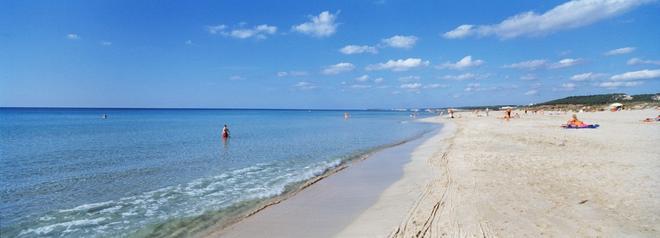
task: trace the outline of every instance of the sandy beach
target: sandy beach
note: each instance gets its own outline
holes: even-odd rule
[[[0,238],[161,237],[293,238],[368,237],[660,237],[660,26],[660,0],[478,1],[319,1],[133,1],[46,1],[0,0]]]
[[[215,237],[332,237],[339,233],[355,219],[379,200],[385,190],[391,190],[393,184],[399,184],[402,179],[406,181],[405,185],[411,187],[416,193],[402,193],[396,198],[405,198],[408,202],[397,201],[398,209],[391,209],[383,210],[394,215],[405,213],[417,198],[417,194],[421,191],[422,183],[430,179],[428,171],[424,171],[424,160],[410,161],[410,155],[413,151],[417,151],[420,147],[427,146],[438,137],[438,129],[414,140],[369,154],[363,159],[347,164],[346,168],[331,174],[287,199],[265,209],[225,229],[211,230],[201,236]],[[398,225],[398,220],[381,217],[379,222],[383,222],[390,227]],[[409,171],[410,164],[416,164],[419,171]],[[415,173],[423,176],[409,176],[403,177],[404,173]],[[414,179],[419,183],[411,183],[410,178]],[[427,154],[416,158],[428,158]]]
[[[337,201],[329,204],[309,202],[319,200],[318,195],[337,194],[362,202],[372,199],[353,198],[361,193],[348,194],[340,188],[351,183],[372,183],[375,177],[350,177],[353,181],[336,181],[325,185],[320,182],[290,199],[246,219],[226,229],[214,231],[210,236],[235,237],[498,237],[660,237],[660,146],[660,122],[644,123],[639,120],[658,115],[658,110],[580,113],[578,117],[588,123],[601,124],[599,129],[563,129],[558,126],[570,118],[570,114],[559,113],[540,115],[519,113],[522,117],[507,121],[495,118],[502,112],[491,112],[490,118],[464,111],[455,119],[435,117],[423,120],[446,123],[442,131],[428,137],[413,150],[400,178],[382,190],[369,206],[353,206]],[[340,178],[358,167],[353,166],[327,179]],[[305,212],[290,212],[303,206]],[[312,219],[321,216],[329,219]]]

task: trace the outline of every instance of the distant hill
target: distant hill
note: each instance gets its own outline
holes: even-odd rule
[[[651,94],[629,95],[621,93],[614,93],[612,94],[589,95],[585,96],[572,96],[560,99],[553,100],[541,103],[536,105],[552,105],[573,104],[590,105],[607,104],[617,102],[657,102],[660,98],[660,94]]]

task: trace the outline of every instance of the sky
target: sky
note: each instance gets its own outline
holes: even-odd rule
[[[34,1],[0,0],[0,107],[103,107],[363,109],[368,108],[412,108],[536,103],[567,96],[609,93],[658,93],[660,89],[660,2],[645,0],[503,1],[405,1],[401,0],[279,1],[120,1]]]

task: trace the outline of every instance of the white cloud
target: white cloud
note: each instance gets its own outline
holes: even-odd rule
[[[402,84],[401,83],[400,88],[410,90],[419,90],[422,86],[422,84],[420,83],[405,83],[407,84]]]
[[[222,24],[220,25],[210,26],[206,26],[206,30],[211,34],[219,34],[223,32],[227,27],[226,25]]]
[[[233,81],[244,80],[244,79],[243,77],[236,75],[232,75],[234,76],[230,76],[228,79]]]
[[[350,86],[351,88],[356,89],[364,89],[373,87],[371,85],[363,84],[354,84]]]
[[[465,24],[459,26],[453,30],[445,33],[444,32],[443,37],[450,39],[464,38],[474,33],[472,31],[475,25],[471,25]]]
[[[106,41],[103,41],[99,42],[100,45],[105,46],[111,46],[112,44],[112,42]]]
[[[534,70],[546,68],[549,69],[555,69],[564,68],[577,65],[583,62],[581,59],[566,58],[554,63],[550,63],[544,59],[537,59],[533,60],[525,61],[503,66],[505,68],[521,69],[528,70]]]
[[[524,69],[529,70],[533,70],[545,67],[547,63],[547,61],[542,59],[538,59],[534,60],[524,61],[508,65],[505,65],[504,68]]]
[[[306,76],[309,74],[305,71],[279,71],[281,72],[277,72],[277,76],[280,77],[285,77],[289,76],[294,77]]]
[[[621,74],[613,75],[613,76],[609,78],[614,81],[618,81],[639,80],[659,78],[660,78],[660,69],[652,70],[645,69],[645,70],[636,71],[628,72]]]
[[[381,70],[402,71],[406,71],[415,68],[427,66],[429,63],[429,61],[424,61],[418,58],[407,58],[409,59],[390,60],[384,63],[374,64],[376,65],[370,65],[366,67],[366,70]]]
[[[264,24],[263,25],[259,25],[252,28],[243,28],[235,29],[229,32],[229,36],[240,39],[245,39],[254,37],[255,38],[259,39],[263,39],[267,38],[267,35],[271,35],[276,33],[277,31],[277,27]]]
[[[309,16],[311,21],[303,23],[298,25],[292,26],[292,30],[298,32],[316,37],[327,37],[333,35],[336,31],[338,25],[335,21],[337,17],[337,14],[332,14],[327,11],[323,11],[317,16]]]
[[[600,73],[587,72],[589,73],[586,73],[578,74],[571,76],[571,78],[570,79],[574,81],[582,81],[595,80],[603,77],[607,75]]]
[[[395,48],[407,48],[405,49],[411,48],[415,45],[418,39],[416,36],[412,36],[412,35],[408,36],[396,35],[389,38],[383,39],[382,38],[382,43],[386,45],[387,46]]]
[[[599,21],[614,17],[646,3],[652,2],[652,0],[572,0],[557,6],[541,14],[530,11],[521,13],[510,17],[497,24],[489,25],[481,25],[477,26],[464,24],[451,31],[444,33],[444,37],[450,39],[464,38],[470,36],[496,36],[502,39],[516,38],[522,36],[541,36],[563,30],[578,28],[592,24]]]
[[[577,85],[574,83],[565,83],[561,84],[561,89],[566,91],[570,91],[574,90]]]
[[[362,76],[355,78],[355,80],[361,82],[365,82],[369,80],[369,76],[367,75],[362,75]]]
[[[374,54],[378,53],[378,51],[376,47],[364,45],[360,46],[361,45],[348,45],[338,50],[342,53],[347,55],[356,54],[369,53]]]
[[[302,81],[293,85],[294,88],[301,90],[310,90],[318,88],[317,86],[309,82]]]
[[[521,81],[522,80],[529,81],[538,79],[538,77],[532,74],[528,74],[520,76]]]
[[[447,62],[441,65],[440,64],[440,68],[445,68],[462,70],[467,68],[479,66],[483,64],[484,62],[483,60],[477,59],[473,61],[472,56],[468,55],[463,58],[455,63]]]
[[[644,80],[660,78],[660,69],[650,70],[647,69],[643,70],[627,72],[620,74],[614,75],[610,77],[610,81],[600,82],[602,83],[597,84],[598,87],[609,88],[611,89],[621,87],[632,87],[637,86],[643,84],[643,82],[638,80]]]
[[[467,92],[478,91],[480,90],[481,86],[479,83],[471,83],[467,85],[467,87],[463,90]]]
[[[206,27],[207,31],[211,34],[218,34],[235,38],[240,39],[254,38],[259,39],[266,39],[268,35],[274,35],[277,31],[277,27],[264,24],[255,26],[251,28],[243,28],[244,23],[240,23],[238,28],[233,29],[229,31],[225,31],[229,28],[225,25],[208,26]]]
[[[373,79],[368,75],[364,74],[366,75],[364,75],[354,78],[355,81],[359,82],[363,85],[368,82],[371,81],[376,84],[379,84],[383,82],[385,80],[381,77]],[[359,85],[361,84],[357,84],[355,85]],[[344,83],[345,85],[345,82]]]
[[[322,72],[323,74],[330,75],[338,74],[340,73],[352,71],[355,67],[353,64],[345,62],[340,62],[340,63],[333,65],[328,66],[323,69]]]
[[[399,81],[404,82],[408,82],[417,81],[421,79],[421,77],[420,76],[416,76],[410,75],[408,76],[404,76],[399,78]]]
[[[533,89],[531,90],[530,90],[524,93],[524,95],[530,96],[535,95],[539,92],[537,91],[539,90]]]
[[[556,63],[552,64],[547,67],[555,69],[558,68],[563,68],[573,66],[581,63],[583,61],[580,59],[564,58],[566,59],[562,59]]]
[[[72,40],[78,40],[80,39],[79,35],[72,33],[68,34],[66,36],[67,39]]]
[[[434,83],[436,84],[432,84],[424,85],[423,88],[426,89],[443,88],[447,87],[447,85],[440,84]]]
[[[464,91],[469,92],[481,92],[486,91],[503,90],[507,90],[516,89],[519,87],[516,85],[507,85],[495,86],[483,87],[478,83],[471,83],[470,82],[464,90]]]
[[[600,87],[607,88],[627,87],[632,87],[637,86],[642,84],[642,82],[638,81],[623,82],[619,81],[611,82],[613,81],[609,81],[607,82],[603,82],[597,85]]]
[[[647,64],[656,65],[660,65],[660,60],[646,60],[638,58],[632,58],[626,62],[628,63],[626,64],[631,65],[636,65]]]
[[[464,80],[470,80],[479,78],[483,78],[485,76],[481,75],[481,76],[476,74],[468,73],[463,73],[465,74],[455,75],[446,75],[442,77],[442,79],[449,80],[457,80],[461,81]]]
[[[604,53],[604,55],[610,56],[614,55],[618,55],[627,54],[632,52],[636,49],[633,47],[624,47],[622,48],[614,49]]]

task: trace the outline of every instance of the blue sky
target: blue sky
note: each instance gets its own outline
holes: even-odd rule
[[[308,108],[372,108],[435,107],[496,104],[527,104],[572,95],[620,92],[632,94],[660,92],[660,2],[647,0],[531,1],[354,1],[14,1],[0,1],[0,106],[153,107]]]

